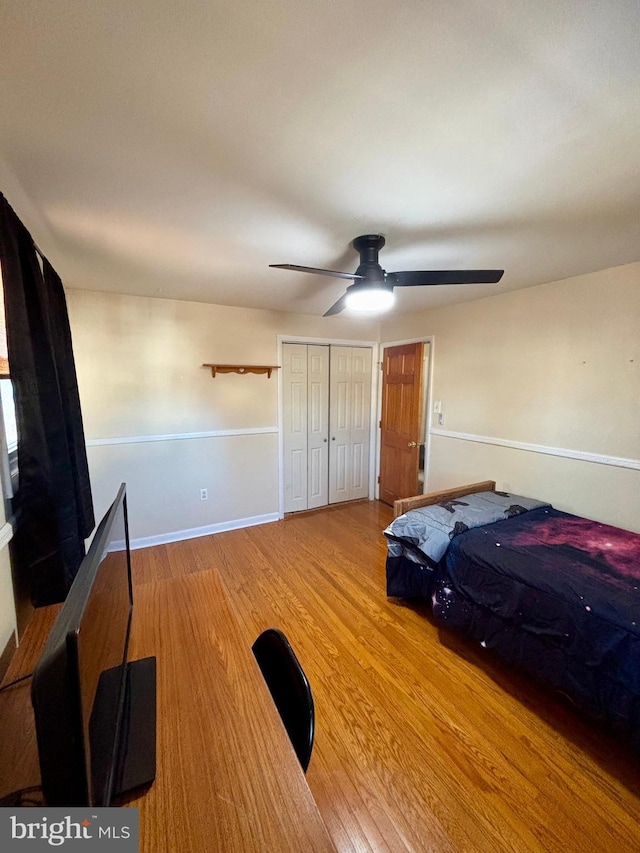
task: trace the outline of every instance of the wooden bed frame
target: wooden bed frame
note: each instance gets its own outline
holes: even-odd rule
[[[487,480],[458,487],[424,494],[397,500],[394,503],[394,517],[397,517],[413,509],[455,499],[475,492],[490,491],[495,491],[496,482]]]

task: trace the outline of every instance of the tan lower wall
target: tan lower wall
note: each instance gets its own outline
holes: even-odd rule
[[[547,501],[559,509],[638,532],[640,532],[640,517],[638,513],[638,494],[640,475],[638,471],[516,449],[476,443],[443,436],[432,436],[429,476],[429,490],[440,490],[454,485],[494,479],[499,490],[509,491]]]
[[[278,512],[277,434],[214,437],[92,447],[88,451],[96,518],[100,519],[114,498],[121,482],[126,482],[131,540],[137,540],[228,524],[237,520],[265,516]],[[201,488],[207,489],[208,500],[200,500]]]

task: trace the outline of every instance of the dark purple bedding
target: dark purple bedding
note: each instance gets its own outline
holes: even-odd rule
[[[589,713],[628,735],[640,748],[640,535],[563,513],[548,506],[461,533],[452,540],[444,557],[433,572],[399,557],[387,560],[388,593],[400,596],[430,595],[435,618],[461,630],[508,662],[568,695]]]

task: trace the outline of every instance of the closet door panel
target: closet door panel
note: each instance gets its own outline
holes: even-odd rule
[[[327,504],[367,497],[369,492],[369,474],[372,353],[370,349],[355,347],[283,344],[283,375],[285,513],[323,506]]]
[[[325,486],[328,482],[328,475],[323,464],[323,456],[325,456],[319,448],[313,448],[309,451],[308,460],[308,507],[311,508],[327,505],[327,494]]]
[[[328,453],[329,409],[329,347],[308,345],[308,430],[307,435],[308,457],[308,508],[314,508],[326,505],[328,501]]]
[[[292,381],[290,388],[290,402],[289,406],[290,416],[290,435],[294,441],[304,443],[306,427],[306,413],[307,391],[302,381]]]
[[[284,480],[284,512],[290,512],[308,509],[308,464],[307,387],[307,347],[303,345],[283,344],[283,410]]]
[[[352,348],[351,371],[351,447],[349,496],[351,500],[368,497],[369,489],[370,428],[371,420],[371,385],[372,349]]]
[[[306,509],[307,498],[306,489],[306,472],[307,462],[305,450],[295,449],[290,452],[290,483],[289,494],[290,506],[295,506],[301,509]]]
[[[368,452],[362,443],[353,443],[351,450],[350,493],[352,499],[359,497],[366,497],[368,494]]]
[[[351,444],[352,401],[351,394],[351,348],[332,345],[330,349],[330,400],[329,503],[336,503],[350,499],[349,473]]]
[[[348,480],[349,446],[345,444],[335,446],[332,452],[332,456],[335,466],[335,471],[332,493],[333,499],[329,501],[332,503],[349,500],[349,484]]]

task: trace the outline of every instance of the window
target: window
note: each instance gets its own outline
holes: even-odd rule
[[[2,288],[2,277],[0,268],[0,465],[2,488],[8,516],[10,508],[10,502],[18,488],[18,442],[15,407],[12,381],[10,377],[4,309],[4,294]]]

